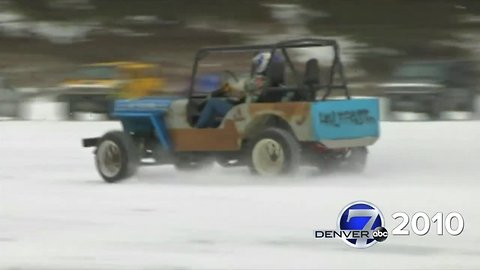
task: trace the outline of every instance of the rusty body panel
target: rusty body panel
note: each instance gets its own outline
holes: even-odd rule
[[[248,112],[248,116],[243,122],[248,126],[243,130],[246,134],[257,131],[256,128],[261,128],[261,125],[254,125],[260,119],[275,116],[283,120],[288,124],[299,141],[307,141],[312,139],[312,134],[310,114],[310,109],[311,103],[307,102],[284,102],[280,103],[256,103],[247,105]]]

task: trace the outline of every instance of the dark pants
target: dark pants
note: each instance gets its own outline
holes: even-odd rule
[[[224,117],[228,112],[234,105],[230,102],[223,99],[211,98],[207,102],[201,113],[196,125],[197,128],[215,127],[215,117]]]

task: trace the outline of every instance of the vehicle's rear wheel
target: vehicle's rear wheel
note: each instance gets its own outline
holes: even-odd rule
[[[139,162],[139,155],[131,136],[121,131],[113,131],[105,134],[100,140],[97,147],[95,156],[96,166],[99,173],[106,182],[111,183],[117,182],[132,176],[137,170]]]
[[[249,146],[248,152],[249,156],[249,166],[252,173],[264,176],[273,176],[285,174],[291,174],[297,171],[300,164],[300,157],[301,147],[293,134],[285,130],[277,128],[267,128],[254,137]]]

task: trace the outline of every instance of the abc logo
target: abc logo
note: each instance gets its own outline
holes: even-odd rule
[[[372,236],[374,239],[375,240],[379,242],[382,242],[386,240],[388,236],[388,232],[386,228],[382,227],[379,227],[372,232]]]

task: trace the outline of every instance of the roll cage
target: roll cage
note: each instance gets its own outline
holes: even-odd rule
[[[339,46],[335,39],[324,39],[306,38],[304,39],[298,39],[283,41],[277,43],[256,45],[228,46],[202,48],[197,52],[192,69],[192,73],[190,85],[188,93],[188,98],[191,99],[194,92],[195,83],[199,62],[208,56],[212,52],[246,52],[250,51],[254,52],[261,51],[270,51],[272,55],[279,52],[283,57],[288,67],[291,71],[294,77],[296,84],[296,90],[300,91],[305,89],[303,82],[298,71],[295,67],[286,49],[297,48],[320,47],[332,47],[334,54],[333,60],[329,72],[328,81],[326,85],[319,85],[311,91],[316,91],[322,88],[326,88],[326,91],[322,98],[323,101],[330,95],[333,89],[343,89],[347,99],[350,99],[350,94],[348,89],[343,67],[339,54]],[[334,84],[335,76],[338,73],[340,84]],[[273,56],[267,66],[267,70],[272,64]],[[309,95],[314,99],[315,99],[315,95]]]

